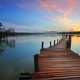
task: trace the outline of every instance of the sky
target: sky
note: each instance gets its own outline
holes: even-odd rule
[[[23,32],[35,32],[52,31],[80,31],[80,0],[0,0],[0,22],[2,22],[4,27],[7,28],[13,28],[16,30],[14,31]]]

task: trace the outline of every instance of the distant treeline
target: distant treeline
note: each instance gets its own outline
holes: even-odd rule
[[[46,32],[42,33],[34,33],[22,32],[15,32],[3,31],[5,32],[0,32],[0,36],[5,37],[9,36],[13,36],[26,35],[46,35],[55,34],[57,33],[46,33],[48,32],[44,33]]]
[[[48,32],[44,33],[46,32],[39,33],[35,33],[37,32],[34,33],[30,33],[22,32],[15,32],[15,35],[41,35],[52,34],[57,34],[55,33],[46,33]]]
[[[67,34],[76,35],[80,35],[80,31],[75,31],[73,32],[58,32],[58,34]]]
[[[21,32],[8,32],[4,31],[6,32],[0,32],[0,37],[5,37],[10,36],[14,36],[27,35],[44,35],[49,33],[33,33]]]
[[[33,35],[44,34],[42,33],[32,33],[20,32],[15,32],[15,35]]]
[[[12,32],[0,32],[0,37],[2,37],[13,36],[16,34]]]
[[[6,25],[5,27],[1,21],[0,23],[0,38],[3,37],[10,36],[11,35],[15,35],[15,29],[13,28],[6,28]]]
[[[67,34],[74,35],[80,35],[80,32],[63,32],[51,33],[46,33],[48,32],[44,33],[32,33],[20,32],[8,32],[4,31],[6,32],[0,32],[0,37],[15,36],[24,35],[48,35],[49,34],[50,35],[55,34],[59,34],[63,35]]]

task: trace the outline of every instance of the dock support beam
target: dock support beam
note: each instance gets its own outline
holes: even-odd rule
[[[44,47],[44,42],[42,40],[42,44],[41,49],[45,48]]]
[[[69,49],[71,49],[71,35],[69,35]]]
[[[71,47],[71,35],[67,35],[68,40],[66,40],[66,49],[69,49],[70,51]]]
[[[51,44],[51,40],[50,43],[50,48],[52,45]]]
[[[37,54],[35,55],[34,56],[34,68],[35,72],[39,71],[38,59],[38,54]]]
[[[54,41],[54,47],[55,45],[55,39]]]
[[[58,38],[57,40],[57,45],[58,43]]]

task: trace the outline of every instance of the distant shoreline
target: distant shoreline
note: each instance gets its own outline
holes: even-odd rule
[[[7,37],[8,36],[18,36],[31,35],[47,35],[58,34],[56,33],[27,33],[15,32],[6,32],[8,33],[4,32],[0,32],[0,37],[3,36]]]
[[[74,32],[49,32],[37,33],[31,33],[19,32],[0,32],[0,37],[15,36],[19,36],[30,35],[56,35],[54,34],[63,35],[80,35],[80,32],[78,31]]]

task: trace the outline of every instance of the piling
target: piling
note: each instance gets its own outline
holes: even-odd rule
[[[57,40],[57,45],[58,43],[58,38]]]
[[[55,39],[54,41],[54,47],[55,45]]]
[[[51,44],[51,40],[50,43],[50,48],[52,45]]]
[[[44,42],[42,40],[42,44],[41,49],[45,48],[44,47]]]
[[[35,72],[39,71],[38,60],[38,54],[35,54],[34,57],[34,68]]]

